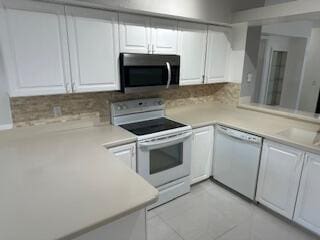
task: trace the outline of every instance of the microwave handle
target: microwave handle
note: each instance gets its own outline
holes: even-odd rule
[[[189,132],[187,133],[172,137],[164,138],[160,140],[157,140],[148,142],[138,143],[138,147],[142,148],[151,149],[155,149],[164,147],[176,144],[182,142],[186,139],[190,137],[192,134],[192,132]]]
[[[171,66],[169,62],[166,62],[168,73],[168,79],[166,88],[168,89],[171,83],[171,77],[172,75],[171,70]]]

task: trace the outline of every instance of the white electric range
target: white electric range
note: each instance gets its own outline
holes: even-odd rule
[[[155,207],[171,200],[179,196],[190,192],[190,176],[191,154],[191,143],[192,131],[191,127],[171,120],[165,117],[165,105],[163,100],[158,98],[135,100],[113,103],[111,106],[111,119],[113,124],[121,127],[137,135],[137,172],[160,191],[159,202],[152,205],[149,209]]]

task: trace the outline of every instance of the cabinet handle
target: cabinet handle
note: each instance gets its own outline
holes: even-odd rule
[[[203,83],[205,83],[205,75],[202,76]]]
[[[151,50],[151,47],[149,43],[147,47],[148,54],[150,54]]]
[[[152,54],[156,53],[155,52],[155,48],[153,43],[152,45]]]
[[[68,82],[66,83],[65,84],[66,92],[69,93],[69,82]]]
[[[72,92],[75,92],[75,82],[72,82],[71,86],[72,88]]]

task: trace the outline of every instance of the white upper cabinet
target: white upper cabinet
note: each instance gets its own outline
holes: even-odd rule
[[[228,74],[229,58],[231,53],[231,49],[230,30],[227,28],[217,27],[213,26],[209,26],[208,31],[207,53],[206,60],[205,83],[211,83],[228,82]]]
[[[119,14],[120,34],[120,51],[128,53],[171,54],[177,54],[178,34],[178,22],[174,20],[163,19],[159,18],[153,18],[142,16],[133,15],[127,14]]]
[[[178,51],[181,56],[180,81],[180,85],[192,85],[205,83],[204,82],[205,61],[206,55],[207,27],[207,25],[185,22],[179,22],[179,43],[178,41],[179,50]]]
[[[319,185],[320,181],[320,156],[312,154],[306,153],[305,165],[302,174],[302,175],[296,208],[294,216],[294,221],[314,232],[320,235],[320,189]]]
[[[151,18],[151,38],[152,50],[151,48],[152,53],[159,54],[177,54],[178,42],[178,22],[173,20],[162,19],[156,18]]]
[[[1,41],[9,51],[6,51],[5,61],[6,61],[11,96],[22,96],[67,93],[67,85],[70,81],[69,61],[67,36],[64,7],[58,5],[43,3],[39,3],[21,2],[17,4],[15,1],[5,1],[7,24],[8,29],[1,29],[7,31],[6,38]]]
[[[301,173],[303,164],[303,152],[294,148],[265,140],[263,147],[257,191],[256,200],[276,212],[292,220],[294,211]]]
[[[119,88],[119,77],[118,64],[119,48],[118,25],[118,14],[113,12],[73,7],[66,7],[70,55],[72,79],[72,88],[74,92],[84,92],[97,91],[118,90]]]
[[[86,8],[66,6],[40,2],[13,0],[3,0],[5,5],[4,28],[0,29],[2,54],[9,85],[9,93],[11,97],[57,94],[77,92],[90,92],[119,90],[120,86],[118,57],[120,52],[131,53],[158,54],[177,54],[181,56],[180,79],[180,85],[194,85],[207,83],[226,82],[229,77],[228,63],[233,61],[231,56],[229,60],[230,43],[229,31],[224,28],[210,26],[208,31],[208,25],[152,17],[118,13],[108,11]]]
[[[150,17],[141,16],[126,14],[119,14],[119,21],[120,27],[119,25],[120,37],[120,51],[127,53],[148,53],[151,51],[150,38],[151,40],[150,25]]]
[[[212,125],[207,127],[200,128],[193,130],[192,154],[191,163],[191,183],[193,184],[209,178],[212,172],[213,150],[213,142],[214,130]]]

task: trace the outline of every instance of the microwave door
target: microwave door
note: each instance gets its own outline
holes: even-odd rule
[[[129,54],[122,54],[120,58],[120,65],[121,90],[126,93],[148,91],[166,89],[179,86],[180,58],[181,57],[174,55],[169,56],[159,55],[130,54]]]

